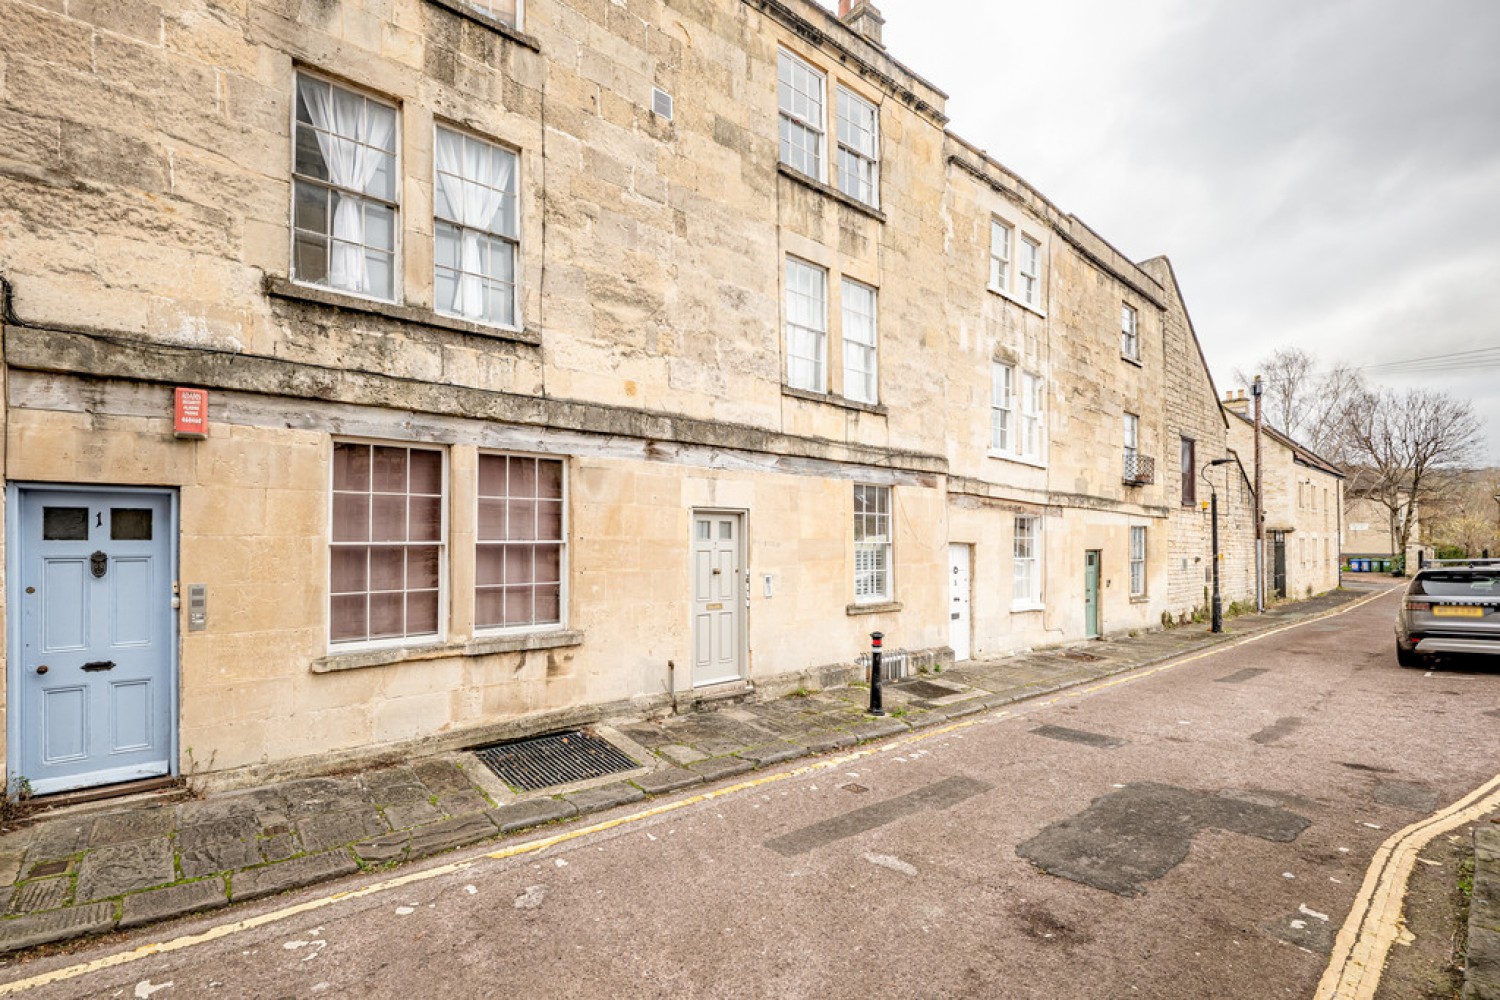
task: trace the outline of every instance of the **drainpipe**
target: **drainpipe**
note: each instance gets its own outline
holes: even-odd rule
[[[1262,453],[1261,448],[1262,426],[1262,404],[1263,388],[1261,376],[1256,375],[1252,383],[1251,391],[1254,399],[1254,418],[1255,428],[1254,451],[1254,521],[1256,577],[1256,604],[1258,613],[1264,611],[1264,533],[1262,501]]]

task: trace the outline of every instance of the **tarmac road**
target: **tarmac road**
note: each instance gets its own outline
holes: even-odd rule
[[[1395,592],[1353,610],[1250,642],[923,733],[845,759],[755,776],[721,797],[682,796],[683,806],[639,817],[639,805],[538,834],[564,837],[543,851],[499,858],[472,851],[385,876],[361,877],[58,955],[0,966],[0,980],[12,982],[91,962],[94,969],[24,992],[35,997],[751,997],[1234,998],[1311,997],[1374,852],[1390,834],[1494,778],[1500,665],[1460,664],[1432,673],[1398,668],[1391,650]],[[126,964],[98,968],[131,948],[206,931],[209,939]]]

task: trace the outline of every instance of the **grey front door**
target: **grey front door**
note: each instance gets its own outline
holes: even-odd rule
[[[174,741],[175,623],[173,612],[173,496],[160,492],[19,489],[18,585],[10,590],[11,615],[19,613],[18,650],[13,648],[8,728],[15,751],[10,755],[10,778],[38,795],[171,774]]]
[[[746,580],[742,549],[743,522],[740,514],[695,511],[693,518],[692,583],[692,683],[698,687],[739,680],[742,676],[743,608],[746,597]]]
[[[1099,615],[1099,586],[1101,554],[1099,550],[1086,550],[1085,567],[1085,631],[1088,638],[1095,638],[1101,634]]]

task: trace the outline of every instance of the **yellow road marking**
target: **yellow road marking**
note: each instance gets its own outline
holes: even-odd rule
[[[0,996],[11,995],[229,937],[238,933],[281,922],[344,901],[354,900],[463,871],[476,865],[479,857],[421,870],[354,889],[331,894],[238,921],[217,925],[204,931],[154,943],[0,985]],[[1011,715],[1009,709],[999,709],[860,749],[837,757],[827,758],[666,803],[584,827],[568,829],[552,836],[516,844],[481,856],[487,860],[504,860],[534,853],[578,839],[777,782],[841,766],[880,753],[891,752],[913,744]],[[1190,663],[1303,625],[1346,613],[1389,592],[1382,591],[1328,612],[1145,669],[1129,672],[1095,685],[1062,692],[1067,697],[1077,697],[1146,678],[1184,664]],[[1056,698],[1034,705],[1038,708],[1053,705]]]
[[[1337,937],[1331,958],[1315,994],[1316,1000],[1371,1000],[1379,986],[1387,953],[1403,929],[1402,912],[1407,883],[1420,851],[1438,835],[1480,818],[1500,806],[1500,775],[1464,798],[1442,810],[1399,831],[1382,844],[1372,860],[1356,900]]]

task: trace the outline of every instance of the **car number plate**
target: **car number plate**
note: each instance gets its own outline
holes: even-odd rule
[[[1483,607],[1465,606],[1435,606],[1432,610],[1434,617],[1481,618],[1485,615]]]

